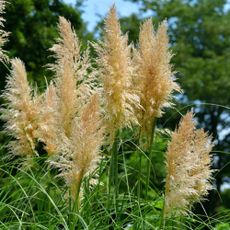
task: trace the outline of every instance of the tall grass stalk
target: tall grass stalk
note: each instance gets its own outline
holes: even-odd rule
[[[138,185],[137,192],[138,200],[140,200],[142,187],[142,177],[141,179],[142,175],[142,154],[143,153],[139,152],[139,160],[138,175]]]
[[[74,190],[76,189],[75,195],[75,199],[72,199],[72,206],[70,212],[71,210],[72,218],[70,219],[71,227],[70,225],[70,230],[75,230],[78,222],[78,216],[80,213],[81,198],[80,195],[81,187],[83,179],[83,172],[80,172],[79,175],[79,180],[78,180],[76,185],[73,186],[75,186]]]
[[[110,195],[113,190],[115,197],[115,201],[118,196],[119,188],[118,180],[119,158],[120,139],[120,130],[117,130],[115,137],[115,138],[111,151],[111,157],[109,173],[109,193]]]
[[[150,178],[151,171],[152,165],[152,155],[151,157],[152,148],[154,141],[155,132],[156,128],[156,118],[154,118],[152,122],[152,129],[150,139],[150,141],[147,148],[148,156],[146,168],[147,168],[146,186],[146,198],[148,194],[148,193]]]

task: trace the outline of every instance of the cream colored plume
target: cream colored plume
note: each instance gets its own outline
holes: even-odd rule
[[[5,43],[7,41],[8,33],[2,29],[0,29],[0,61],[4,61],[8,60],[8,58],[5,53],[5,52],[2,48],[2,47]],[[0,0],[0,15],[2,15],[4,13],[6,1],[2,0]],[[3,22],[5,21],[3,17],[0,16],[0,28],[3,28],[4,26]]]
[[[172,139],[168,146],[167,155],[167,172],[165,194],[165,208],[164,210],[166,214],[186,214],[190,209],[192,204],[201,200],[208,192],[212,187],[210,183],[212,170],[210,169],[211,165],[211,158],[210,153],[213,146],[211,139],[203,129],[196,130],[193,120],[193,114],[189,111],[181,121],[179,127],[172,135]]]
[[[70,137],[72,131],[73,123],[75,116],[80,112],[82,107],[86,102],[92,91],[90,83],[91,83],[89,78],[92,76],[87,72],[90,66],[89,59],[89,54],[88,49],[81,57],[80,50],[80,44],[77,36],[73,29],[71,28],[71,24],[65,18],[61,17],[59,19],[59,31],[60,37],[57,43],[51,49],[56,59],[56,63],[50,65],[50,68],[55,71],[56,75],[56,90],[58,98],[58,113],[59,119],[58,123],[62,126],[63,131],[67,137]],[[86,79],[86,75],[91,76]]]
[[[40,122],[39,127],[37,133],[38,136],[40,141],[44,143],[45,145],[44,149],[47,151],[48,155],[51,155],[59,152],[59,144],[61,144],[62,133],[61,133],[59,129],[58,118],[57,110],[58,102],[58,98],[56,93],[56,89],[52,81],[48,87],[47,85],[47,88],[42,98],[43,100],[41,104],[40,113]]]
[[[113,138],[117,130],[126,126],[131,126],[132,123],[137,124],[137,119],[135,115],[134,108],[139,106],[139,97],[135,93],[131,86],[132,77],[133,71],[133,67],[131,61],[130,45],[128,47],[128,39],[127,35],[123,36],[121,32],[120,25],[118,20],[116,16],[116,10],[114,5],[110,10],[105,22],[104,40],[100,45],[95,45],[98,55],[97,63],[98,63],[100,69],[100,73],[103,85],[103,94],[105,114],[105,118],[107,131],[110,135],[111,138]]]
[[[99,105],[98,95],[94,95],[84,109],[80,117],[75,119],[73,131],[69,140],[66,147],[66,152],[63,148],[62,154],[58,156],[56,161],[51,161],[51,164],[60,169],[61,173],[60,175],[64,177],[68,185],[69,185],[72,197],[75,201],[77,191],[80,185],[83,178],[93,172],[96,168],[100,159],[100,148],[102,144],[103,140],[103,130],[102,123],[99,110],[100,110]]]
[[[32,91],[28,83],[27,78],[25,67],[23,63],[20,59],[14,58],[16,59],[12,59],[12,68],[11,75],[7,77],[7,82],[6,89],[3,95],[4,98],[7,102],[7,108],[2,110],[3,114],[2,117],[6,122],[6,131],[16,140],[10,141],[10,148],[13,153],[17,155],[32,155],[36,154],[35,147],[36,134],[39,122],[39,99],[36,95],[32,96]]]
[[[55,71],[56,77],[54,84],[50,84],[44,96],[43,108],[41,112],[43,119],[39,130],[40,138],[45,144],[45,147],[49,155],[53,155],[48,159],[51,165],[59,169],[60,174],[66,181],[70,188],[71,196],[75,200],[81,186],[82,179],[89,174],[96,168],[99,157],[99,152],[103,137],[99,107],[99,95],[91,96],[94,91],[92,82],[94,75],[89,70],[91,67],[89,61],[89,56],[88,49],[82,56],[80,53],[80,46],[79,41],[69,22],[60,16],[59,23],[59,29],[60,37],[57,44],[50,49],[55,53],[56,62],[54,65],[50,65],[51,69]]]
[[[139,114],[139,121],[142,127],[142,132],[147,136],[151,136],[152,128],[154,120],[162,115],[162,108],[170,106],[170,100],[172,96],[172,91],[179,91],[180,89],[175,80],[170,62],[172,56],[168,48],[169,46],[167,32],[167,25],[165,21],[159,25],[157,32],[154,31],[152,23],[152,19],[148,19],[141,27],[139,37],[139,49],[135,53],[134,61],[137,67],[137,71],[136,75],[134,79],[135,87],[138,91],[141,99],[141,103],[142,109]]]

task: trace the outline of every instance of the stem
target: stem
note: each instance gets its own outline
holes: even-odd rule
[[[165,225],[165,198],[164,198],[162,210],[161,215],[160,224],[159,229],[164,229]]]
[[[77,184],[76,187],[75,201],[74,204],[73,211],[79,211],[80,205],[80,198],[79,200],[80,190],[81,186],[83,177],[83,171],[80,171],[79,175],[79,179]]]
[[[138,191],[137,189],[138,200],[140,200],[141,192],[141,188],[142,188],[141,184],[141,180],[142,168],[142,154],[140,151],[139,156],[139,163],[138,178]]]
[[[109,172],[109,188],[108,203],[107,201],[108,208],[112,207],[114,204],[115,212],[116,214],[117,212],[117,200],[119,188],[118,187],[118,156],[119,144],[120,138],[119,140],[120,135],[120,131],[118,129],[115,136],[115,138],[111,151],[111,156]],[[111,192],[113,192],[112,195],[112,205],[110,204],[111,198]]]
[[[141,140],[142,126],[139,130],[137,142],[137,146],[136,149],[137,153],[139,153],[139,161],[138,176],[138,183],[137,187],[138,185],[137,190],[138,200],[140,200],[142,185],[141,187],[141,182],[142,166],[142,152],[138,150],[138,146],[140,145]]]
[[[78,198],[80,198],[79,194],[80,196],[80,190],[82,182],[83,176],[84,174],[82,169],[79,174],[76,182],[77,182],[74,189],[73,190],[71,195],[72,195],[73,202],[72,213],[72,218],[71,225],[70,229],[75,230],[76,228],[75,229],[77,222],[75,215],[75,212],[79,213],[80,203],[80,199]]]
[[[68,199],[69,206],[68,221],[70,223],[72,223],[72,213],[71,215],[72,209],[72,199],[70,190],[69,188],[68,194],[69,192],[68,196],[69,194]]]
[[[120,134],[119,129],[116,134],[115,138],[111,152],[110,172],[109,179],[109,193],[111,193],[111,192],[112,187],[114,189],[115,197],[119,196],[118,195],[118,163],[118,159],[119,141],[120,141],[119,138]]]
[[[152,122],[152,127],[151,131],[152,131],[151,133],[149,145],[147,149],[149,150],[147,151],[148,153],[149,158],[147,162],[147,171],[146,186],[146,198],[147,196],[148,190],[150,178],[151,168],[151,151],[154,140],[155,133],[156,123],[156,118],[154,118]]]

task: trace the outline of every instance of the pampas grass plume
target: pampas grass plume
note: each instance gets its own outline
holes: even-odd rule
[[[58,123],[61,125],[66,136],[70,136],[72,125],[73,120],[77,113],[76,104],[77,93],[76,90],[77,82],[77,78],[75,77],[74,68],[75,61],[77,61],[80,57],[80,53],[79,42],[77,37],[74,31],[72,30],[71,25],[65,18],[61,17],[59,19],[59,25],[58,25],[60,37],[57,44],[54,45],[50,50],[55,53],[56,63],[51,65],[50,64],[50,68],[55,71],[56,75],[57,94],[59,99],[57,107],[59,118]]]
[[[117,130],[122,128],[126,126],[131,126],[131,124],[138,124],[137,119],[135,113],[134,107],[139,105],[139,99],[133,90],[131,86],[133,67],[131,61],[130,45],[128,47],[128,39],[127,35],[122,35],[119,22],[116,15],[116,9],[114,5],[110,10],[107,17],[105,21],[104,40],[101,44],[95,45],[98,55],[97,62],[100,68],[100,73],[103,84],[103,92],[105,115],[106,127],[107,131],[110,135],[110,138],[113,139]]]
[[[210,169],[211,165],[211,159],[210,155],[213,145],[211,141],[211,137],[206,134],[203,129],[196,130],[193,120],[193,115],[191,111],[182,118],[178,129],[172,134],[172,139],[168,146],[167,155],[167,171],[165,195],[165,214],[176,214],[183,215],[189,212],[192,204],[201,200],[208,192],[212,188],[210,182],[212,170]]]
[[[37,133],[39,140],[45,144],[44,149],[47,151],[48,155],[52,155],[58,153],[59,151],[59,144],[61,144],[60,139],[61,134],[60,133],[58,121],[57,107],[58,105],[58,99],[55,86],[52,81],[47,87],[46,91],[45,92],[42,97],[43,101],[41,105],[40,112],[40,122],[39,127]]]
[[[57,90],[56,90],[58,98],[58,111],[59,119],[58,123],[62,125],[63,131],[67,137],[70,137],[72,130],[73,125],[73,121],[77,114],[81,109],[88,97],[92,94],[91,90],[90,81],[85,81],[84,77],[88,74],[87,71],[89,67],[89,55],[88,50],[81,55],[80,52],[80,43],[78,38],[75,32],[71,27],[71,23],[61,16],[59,19],[59,25],[58,25],[60,37],[57,42],[50,50],[54,53],[54,57],[56,58],[56,63],[49,65],[50,69],[54,71],[56,75],[56,79],[55,81]]]
[[[54,161],[50,163],[61,170],[60,176],[63,176],[70,188],[71,195],[74,201],[75,200],[80,188],[81,182],[83,178],[93,172],[96,168],[100,159],[100,148],[102,144],[103,140],[103,130],[101,117],[100,112],[98,94],[92,96],[90,101],[83,110],[83,111],[80,117],[75,119],[73,131],[69,140],[68,152],[66,153],[63,151],[61,155]]]
[[[172,91],[179,91],[180,88],[173,77],[173,73],[172,68],[170,62],[172,55],[168,48],[169,44],[168,42],[167,29],[167,25],[165,21],[160,24],[158,29],[155,33],[152,23],[152,19],[148,19],[148,20],[144,22],[140,29],[139,40],[139,48],[135,53],[134,62],[136,63],[137,69],[137,73],[134,80],[141,99],[141,105],[142,109],[139,113],[139,121],[141,125],[142,129],[142,134],[146,134],[146,136],[151,136],[152,128],[154,121],[157,117],[161,117],[163,112],[163,108],[171,105],[170,100],[172,96]]]
[[[32,96],[32,91],[27,80],[27,76],[24,64],[20,59],[16,58],[11,60],[12,66],[12,70],[10,75],[8,76],[7,81],[6,89],[2,97],[7,101],[7,108],[2,110],[2,117],[6,122],[5,130],[16,140],[10,141],[10,148],[13,153],[17,155],[32,155],[36,154],[35,148],[36,132],[38,127],[39,119],[39,108],[40,103],[39,99],[36,95]]]

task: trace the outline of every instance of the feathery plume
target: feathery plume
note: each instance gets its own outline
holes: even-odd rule
[[[8,33],[2,29],[0,29],[0,61],[6,61],[8,60],[8,56],[7,58],[5,51],[2,48],[2,47],[5,43],[7,40],[8,34],[10,33]],[[6,1],[4,0],[0,0],[0,15],[2,15],[4,13]],[[4,26],[4,24],[3,24],[5,20],[4,18],[0,16],[0,27],[3,28]]]
[[[69,140],[68,147],[67,151],[63,151],[61,155],[57,156],[57,161],[51,161],[51,165],[53,165],[59,168],[61,172],[60,175],[64,177],[66,181],[70,188],[72,198],[74,201],[79,192],[81,182],[83,178],[91,173],[95,170],[100,159],[100,155],[99,154],[103,139],[103,130],[102,123],[99,110],[99,105],[98,94],[93,95],[89,103],[87,104],[79,118],[75,118],[73,131]]]
[[[61,17],[59,19],[59,31],[60,37],[57,43],[50,50],[54,52],[54,56],[56,59],[56,63],[49,65],[51,69],[56,73],[56,82],[58,101],[58,109],[59,119],[58,123],[62,125],[63,131],[67,137],[70,137],[72,130],[73,125],[73,121],[75,117],[85,103],[86,99],[91,95],[92,91],[90,85],[89,77],[86,81],[85,79],[89,66],[90,68],[89,59],[89,51],[87,50],[81,57],[80,52],[80,44],[77,36],[73,29],[71,28],[71,24],[65,18]]]
[[[128,39],[127,35],[123,36],[121,32],[120,25],[118,20],[116,16],[116,10],[114,5],[110,10],[105,22],[104,41],[99,44],[94,46],[98,54],[97,62],[100,68],[100,73],[103,85],[103,95],[105,111],[105,118],[107,131],[110,135],[110,139],[112,140],[117,130],[125,126],[129,126],[133,123],[138,123],[135,114],[134,107],[139,105],[139,99],[131,87],[131,83],[133,70],[131,59],[130,46],[128,46]]]
[[[57,107],[58,99],[56,92],[56,89],[53,83],[52,81],[49,86],[47,88],[43,96],[43,102],[41,106],[40,117],[40,124],[37,132],[37,136],[38,136],[40,141],[42,141],[45,145],[44,149],[47,151],[48,155],[51,155],[58,152],[59,147],[58,149],[61,134],[58,129],[59,124],[57,123],[58,121]]]
[[[6,109],[2,109],[2,119],[6,121],[6,130],[15,140],[10,142],[10,148],[13,153],[17,155],[33,155],[36,153],[35,149],[36,131],[38,127],[39,113],[39,99],[36,95],[32,98],[32,91],[28,83],[27,78],[25,67],[23,63],[20,59],[14,58],[16,59],[12,59],[12,68],[11,75],[7,77],[7,82],[6,89],[2,97],[8,102]]]
[[[139,115],[139,122],[142,128],[142,132],[147,136],[151,136],[152,128],[154,119],[161,116],[163,108],[171,105],[170,103],[171,95],[174,90],[178,91],[181,89],[174,80],[172,68],[170,64],[170,60],[172,56],[171,52],[168,50],[168,46],[167,25],[165,21],[161,23],[156,33],[154,30],[152,23],[152,19],[148,19],[141,27],[139,37],[139,48],[135,53],[134,61],[137,66],[137,72],[134,81],[141,98],[140,102],[142,109]]]
[[[165,208],[164,210],[166,214],[186,214],[193,203],[197,202],[205,196],[211,188],[210,180],[212,171],[210,168],[211,164],[211,159],[210,154],[213,146],[211,139],[203,129],[196,130],[193,121],[193,116],[192,112],[188,112],[181,121],[178,129],[172,135],[172,139],[168,146],[167,155],[167,172],[165,194]]]

